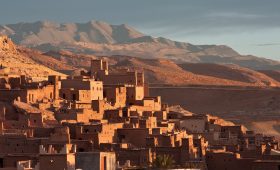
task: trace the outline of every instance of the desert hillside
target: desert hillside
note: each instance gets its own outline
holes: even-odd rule
[[[276,79],[276,76],[266,74],[262,72],[257,71],[236,65],[230,64],[226,64],[221,65],[221,64],[200,63],[195,64],[191,63],[185,63],[178,66],[182,67],[185,70],[191,72],[195,74],[208,76],[225,79],[243,82],[245,83],[262,84],[267,85],[274,86],[278,84],[279,79]]]
[[[7,37],[5,36],[0,36],[0,56],[1,68],[2,68],[9,71],[6,72],[12,75],[24,75],[41,78],[46,76],[49,75],[64,75],[60,73],[42,65],[37,63],[28,56],[30,54],[22,53],[21,51],[17,50],[17,46]]]
[[[258,70],[258,72],[260,72],[276,80],[280,82],[280,71],[278,70]]]

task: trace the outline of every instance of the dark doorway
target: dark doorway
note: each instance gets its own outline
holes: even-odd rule
[[[0,168],[3,168],[3,158],[0,158]]]
[[[75,101],[76,99],[76,94],[73,94],[72,96],[72,100]]]

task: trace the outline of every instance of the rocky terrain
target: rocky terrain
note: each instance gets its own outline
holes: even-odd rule
[[[30,58],[27,54],[17,50],[17,46],[13,44],[13,43],[8,37],[4,36],[0,36],[0,63],[2,68],[8,69],[9,74],[12,75],[25,75],[40,78],[46,77],[48,75],[64,75],[51,69],[40,64],[39,64]]]

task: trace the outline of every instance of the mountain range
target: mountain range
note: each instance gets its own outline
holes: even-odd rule
[[[161,37],[154,37],[144,34],[129,26],[124,24],[120,25],[112,25],[105,22],[97,21],[90,21],[86,23],[59,23],[48,21],[40,21],[32,23],[21,23],[4,25],[0,25],[0,33],[9,36],[16,44],[40,50],[44,52],[66,50],[78,54],[89,54],[99,56],[130,56],[148,59],[168,59],[180,64],[185,62],[198,63],[234,64],[256,70],[280,70],[280,62],[251,55],[241,55],[230,47],[223,45],[195,45],[185,42],[179,42]]]

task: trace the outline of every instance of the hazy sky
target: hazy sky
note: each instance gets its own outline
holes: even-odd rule
[[[120,24],[124,23],[132,26],[146,34],[165,37],[170,39],[198,44],[225,44],[232,47],[242,54],[251,54],[280,60],[280,0],[2,0],[0,6],[0,24],[7,24],[21,22],[31,22],[41,20],[48,20],[60,22],[86,22],[90,20],[100,20],[115,24]]]

